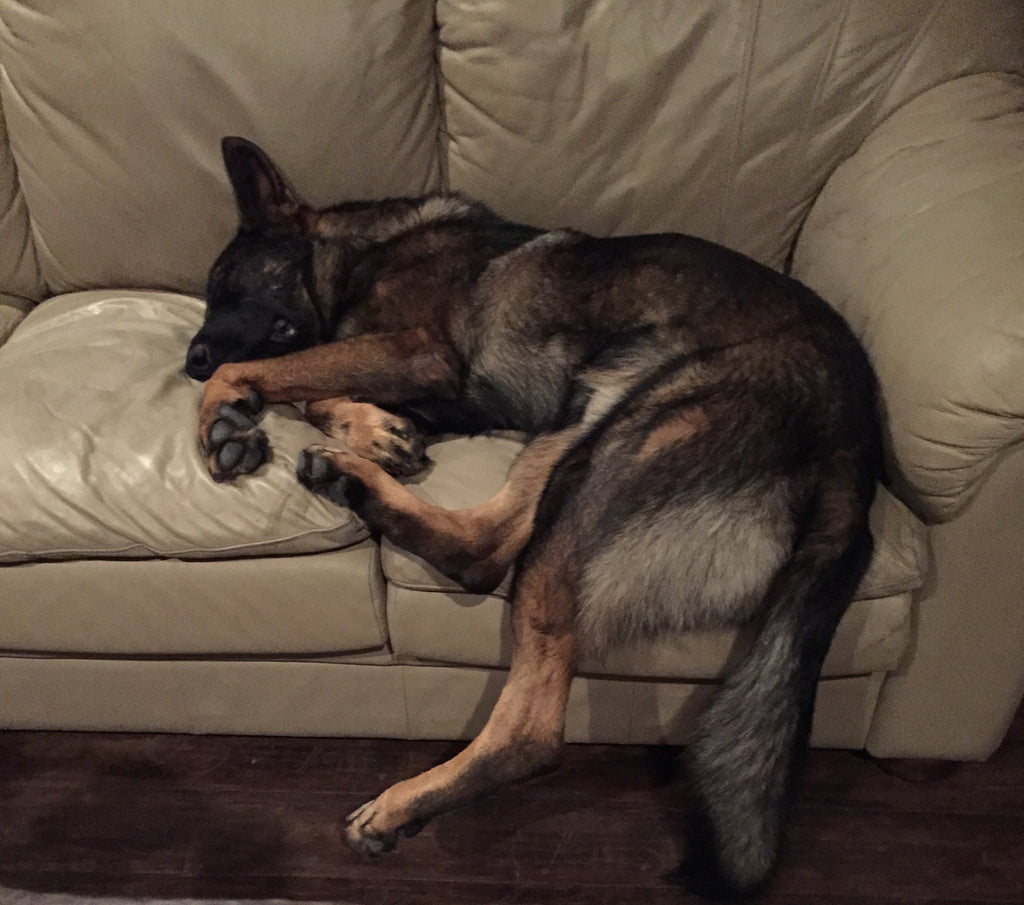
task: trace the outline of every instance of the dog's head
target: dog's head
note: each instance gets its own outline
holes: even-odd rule
[[[222,153],[241,221],[237,233],[212,266],[207,285],[207,308],[204,323],[190,343],[184,368],[190,377],[206,381],[222,363],[278,356],[315,345],[325,339],[326,315],[316,290],[317,244],[311,230],[318,213],[298,199],[267,155],[255,143],[229,136],[222,141]]]

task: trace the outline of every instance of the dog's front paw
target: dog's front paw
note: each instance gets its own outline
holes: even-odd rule
[[[215,410],[215,414],[201,439],[201,449],[211,476],[218,482],[232,480],[241,475],[253,472],[270,459],[270,448],[266,435],[257,425],[255,419],[262,408],[262,400],[256,391],[250,391],[247,397],[234,403],[220,403]]]
[[[356,511],[365,497],[366,491],[365,485],[356,477],[345,472],[343,468],[346,452],[316,445],[303,450],[298,457],[296,468],[296,476],[303,485],[312,491],[322,493],[339,505]]]
[[[409,838],[416,835],[426,824],[427,820],[411,820],[392,829],[385,829],[380,825],[381,811],[379,798],[366,803],[348,816],[345,821],[344,836],[347,843],[356,850],[371,856],[375,856],[394,850],[400,839]]]

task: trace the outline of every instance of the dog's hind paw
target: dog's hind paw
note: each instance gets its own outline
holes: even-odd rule
[[[308,420],[327,435],[344,443],[347,450],[373,462],[393,476],[412,476],[424,470],[429,463],[423,440],[410,420],[367,403],[357,402],[347,399],[315,401],[307,405],[306,414]]]
[[[395,417],[393,422],[389,423],[382,428],[383,437],[374,441],[372,450],[366,457],[380,465],[388,473],[397,476],[411,476],[420,473],[429,465],[430,461],[426,454],[424,442],[409,420]]]
[[[312,491],[322,493],[339,505],[355,510],[365,497],[366,489],[364,484],[357,478],[343,471],[337,461],[345,453],[317,445],[303,450],[298,457],[296,467],[296,478],[306,487]]]
[[[262,402],[254,391],[249,398],[234,404],[221,403],[201,449],[211,475],[218,482],[231,480],[241,475],[253,472],[270,459],[270,447],[266,435],[256,424],[254,419],[262,407]]]
[[[396,847],[400,839],[411,838],[421,831],[426,824],[427,820],[412,820],[388,832],[374,827],[375,820],[378,816],[378,798],[366,803],[348,816],[345,821],[344,838],[349,845],[356,850],[371,856],[375,856],[393,851]]]

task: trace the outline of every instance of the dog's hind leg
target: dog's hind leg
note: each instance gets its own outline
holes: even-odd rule
[[[306,420],[333,439],[341,440],[349,450],[379,465],[390,474],[409,476],[422,471],[428,463],[422,438],[410,420],[365,402],[358,402],[346,396],[309,402],[305,409]]]
[[[372,527],[409,552],[419,556],[469,590],[486,594],[499,584],[531,536],[537,502],[555,465],[584,430],[576,426],[535,438],[517,457],[501,490],[489,500],[477,506],[459,510],[450,510],[425,502],[375,464],[346,450],[311,447],[300,456],[297,469],[300,482],[357,511]]]
[[[517,577],[513,608],[516,642],[508,680],[483,731],[467,748],[450,760],[418,776],[398,783],[348,816],[345,829],[346,840],[356,849],[373,855],[393,849],[400,838],[413,835],[434,816],[493,791],[500,786],[554,769],[559,763],[563,745],[565,710],[576,657],[573,582],[566,571],[572,568],[573,539],[566,533],[549,535],[544,544],[527,551]]]

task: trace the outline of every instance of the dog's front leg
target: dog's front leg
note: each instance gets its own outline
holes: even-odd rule
[[[458,373],[452,349],[423,327],[391,333],[368,334],[278,357],[222,365],[205,384],[199,419],[199,447],[213,478],[222,482],[257,469],[269,456],[269,444],[255,421],[266,402],[306,402],[344,396],[384,405],[395,405],[429,396],[453,398],[458,390]]]
[[[454,758],[416,777],[398,783],[348,816],[344,831],[347,842],[362,853],[377,854],[393,849],[401,838],[416,834],[432,817],[488,793],[501,786],[553,769],[560,762],[564,735],[565,710],[576,657],[573,582],[567,579],[571,561],[565,554],[565,540],[555,533],[534,556],[528,556],[518,579],[513,604],[516,632],[516,643],[508,680],[484,729],[470,745]]]

